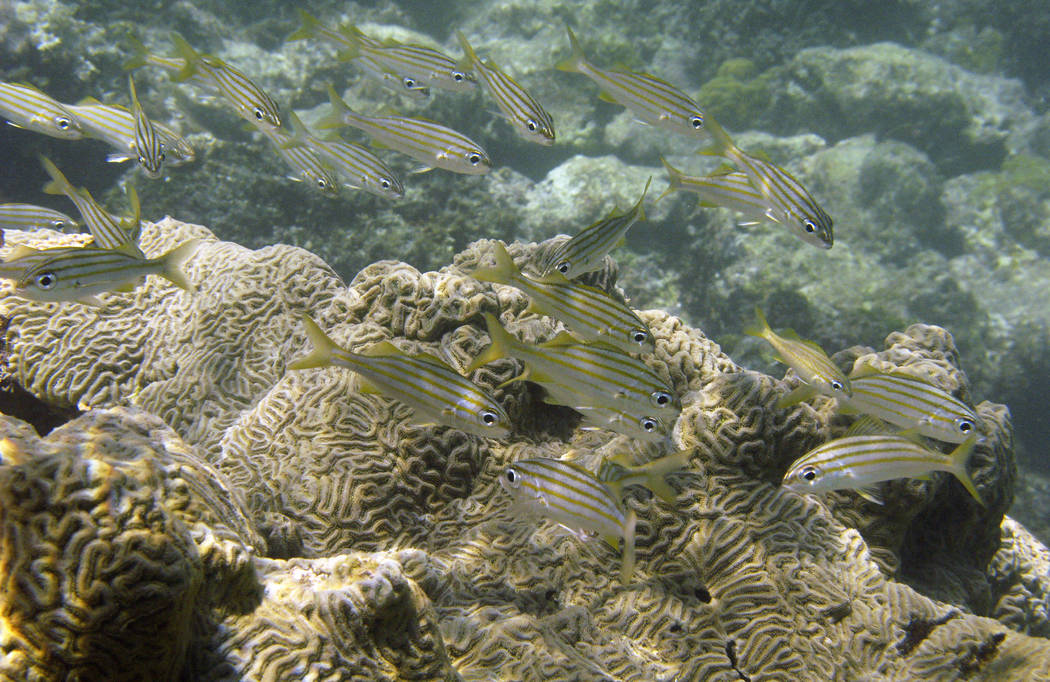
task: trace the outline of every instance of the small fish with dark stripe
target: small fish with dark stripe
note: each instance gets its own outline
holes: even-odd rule
[[[10,125],[58,138],[71,140],[83,138],[84,133],[77,118],[59,102],[37,88],[27,84],[0,82],[0,114]]]
[[[47,157],[41,157],[41,163],[52,180],[42,188],[45,193],[66,196],[75,204],[94,239],[95,246],[104,249],[115,249],[127,246],[132,251],[141,256],[137,243],[141,227],[140,205],[137,194],[133,187],[128,184],[126,191],[132,210],[132,216],[117,216],[108,212],[95,201],[86,188],[75,189],[61,171]]]
[[[162,173],[162,166],[165,159],[164,147],[159,134],[145,113],[138,98],[133,77],[128,77],[131,102],[131,109],[134,121],[133,137],[138,163],[143,169],[146,176],[152,179],[158,179]]]
[[[510,419],[497,401],[434,355],[422,354],[409,355],[387,341],[374,345],[359,354],[340,348],[310,317],[304,316],[303,323],[313,348],[312,352],[290,364],[289,368],[294,370],[328,366],[342,366],[359,374],[359,390],[368,393],[378,393],[411,406],[421,423],[443,425],[488,438],[502,438],[509,434]]]

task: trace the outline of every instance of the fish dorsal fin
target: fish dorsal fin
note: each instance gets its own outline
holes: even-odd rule
[[[538,345],[542,348],[550,348],[572,346],[580,345],[582,342],[567,331],[563,330],[552,338]]]
[[[372,357],[399,356],[406,356],[407,354],[389,341],[381,341],[364,350],[361,354],[365,356]]]
[[[870,358],[865,358],[856,360],[852,371],[848,377],[852,379],[884,374],[886,373],[879,369]]]
[[[104,105],[100,100],[92,96],[88,96],[83,98],[76,103],[77,106],[98,105]]]
[[[863,415],[853,422],[845,433],[846,437],[854,436],[875,435],[880,435],[893,432],[886,423],[870,415]]]
[[[922,446],[926,446],[926,442],[917,427],[911,427],[900,431],[895,434],[899,437],[905,439]]]
[[[13,247],[9,257],[2,262],[7,263],[30,256],[34,256],[42,251],[22,244],[20,244]]]
[[[783,409],[808,400],[817,395],[820,392],[812,385],[803,383],[779,399],[776,404],[777,409]]]

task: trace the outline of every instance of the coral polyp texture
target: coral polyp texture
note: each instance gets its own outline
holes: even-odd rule
[[[483,314],[497,314],[509,331],[530,344],[554,337],[557,323],[526,310],[528,298],[514,288],[475,281],[468,273],[491,256],[492,242],[476,242],[441,271],[424,273],[394,260],[371,264],[347,286],[320,259],[300,249],[278,245],[254,251],[217,240],[204,228],[168,220],[143,226],[146,255],[162,253],[190,236],[204,241],[185,269],[198,290],[191,295],[153,279],[130,294],[103,295],[103,306],[40,304],[4,295],[0,313],[12,318],[9,358],[14,378],[41,399],[85,413],[43,437],[11,416],[0,421],[0,562],[5,588],[0,591],[2,673],[12,678],[149,679],[882,679],[1049,679],[1050,656],[1045,627],[1050,599],[1046,549],[1003,513],[1011,500],[1015,474],[1009,414],[1001,404],[979,403],[983,434],[969,465],[986,507],[977,503],[948,475],[884,484],[881,507],[847,490],[816,499],[781,489],[780,480],[791,461],[849,426],[830,398],[777,408],[797,379],[772,377],[739,367],[706,336],[663,311],[640,311],[656,338],[656,352],[644,360],[682,399],[671,447],[690,449],[689,468],[669,477],[677,495],[672,503],[630,487],[623,503],[637,514],[637,571],[626,585],[619,578],[620,550],[516,510],[498,482],[507,465],[522,458],[568,456],[594,471],[603,456],[624,454],[640,464],[666,451],[607,432],[583,429],[573,410],[545,403],[540,388],[515,378],[524,368],[514,359],[499,359],[469,376],[499,399],[514,423],[510,437],[493,441],[417,420],[408,406],[362,390],[355,375],[341,367],[288,371],[288,363],[309,351],[300,317],[308,313],[336,342],[357,353],[380,341],[437,356],[462,371],[488,343]],[[951,336],[936,326],[916,325],[888,337],[885,349],[853,348],[834,356],[846,371],[856,359],[923,376],[967,401],[971,397]],[[521,267],[551,245],[510,244],[508,251]],[[613,263],[588,279],[617,294]],[[5,235],[8,247],[30,238],[13,230]]]

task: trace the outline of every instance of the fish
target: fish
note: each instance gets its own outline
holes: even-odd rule
[[[780,222],[772,219],[772,212],[768,200],[752,184],[748,175],[740,171],[722,172],[700,177],[686,175],[661,157],[662,162],[669,177],[669,186],[659,199],[674,191],[688,191],[698,194],[700,198],[700,205],[706,207],[720,207],[743,213],[754,221],[771,222]]]
[[[690,448],[660,457],[640,465],[631,464],[625,454],[603,458],[596,475],[598,479],[611,488],[618,497],[622,497],[624,487],[631,485],[639,485],[646,488],[664,502],[671,504],[675,502],[678,493],[665,481],[666,476],[688,468],[690,457],[694,450]]]
[[[623,556],[620,577],[623,583],[629,582],[634,573],[635,563],[634,537],[636,520],[633,510],[624,513],[616,493],[587,470],[571,462],[550,458],[533,458],[515,461],[504,470],[499,480],[502,487],[511,497],[515,506],[533,514],[549,518],[578,535],[584,532],[595,532],[615,549],[622,540]]]
[[[377,157],[364,147],[338,139],[326,140],[315,137],[292,110],[288,112],[287,121],[292,132],[294,141],[307,147],[349,187],[364,190],[372,194],[389,199],[401,199],[404,195],[404,186],[393,172]]]
[[[652,414],[672,422],[680,413],[681,403],[671,388],[641,360],[606,344],[583,344],[564,332],[544,343],[535,345],[522,343],[507,331],[493,315],[485,313],[484,317],[491,343],[470,365],[468,371],[502,358],[510,357],[520,360],[525,366],[524,373],[504,383],[527,379],[545,388],[547,403],[564,405],[575,409],[592,407],[601,410],[616,410],[640,418]]]
[[[646,184],[641,197],[630,210],[622,213],[612,212],[605,218],[590,225],[549,253],[538,268],[545,278],[556,272],[570,280],[601,268],[605,257],[614,248],[623,244],[627,230],[637,222],[645,220],[643,203],[652,179],[651,176]]]
[[[0,82],[0,117],[5,118],[10,125],[58,138],[70,140],[81,139],[85,134],[76,116],[56,100],[32,85],[6,82]]]
[[[864,494],[874,501],[879,500],[867,490],[874,484],[891,479],[923,477],[934,471],[944,471],[953,474],[978,503],[985,505],[967,470],[967,462],[977,441],[976,435],[968,437],[949,454],[928,448],[907,435],[878,434],[850,436],[833,440],[811,450],[791,464],[783,479],[784,487],[799,493],[819,493],[833,490],[852,489]]]
[[[75,104],[64,104],[78,119],[83,127],[86,137],[102,140],[119,150],[111,153],[107,157],[107,161],[118,163],[137,159],[138,155],[134,135],[135,118],[131,111],[121,105],[104,104],[93,98],[88,97]],[[157,121],[151,121],[163,147],[165,156],[164,163],[170,166],[177,166],[195,161],[195,151],[186,139],[171,128]]]
[[[77,302],[89,305],[102,305],[96,294],[108,292],[130,292],[149,274],[159,275],[192,294],[194,288],[182,270],[182,264],[193,255],[199,245],[199,240],[192,238],[157,258],[144,258],[128,248],[113,249],[90,247],[64,247],[48,249],[33,249],[20,244],[0,268],[0,276],[15,281],[14,295],[40,302]]]
[[[283,129],[272,129],[259,126],[258,131],[270,140],[279,156],[292,168],[293,172],[288,178],[297,182],[304,182],[313,187],[326,196],[333,197],[337,195],[339,182],[324,165],[315,153],[304,143],[295,139],[292,135]]]
[[[93,237],[95,246],[104,249],[115,249],[128,246],[129,251],[141,257],[142,253],[138,248],[137,243],[141,227],[141,211],[137,194],[133,187],[128,184],[126,191],[132,210],[132,216],[116,216],[103,209],[93,198],[86,188],[75,189],[65,176],[48,158],[40,156],[40,160],[51,179],[43,188],[44,193],[66,196],[76,205],[89,231]]]
[[[475,269],[471,274],[475,279],[514,287],[529,295],[530,301],[527,311],[549,316],[560,321],[581,340],[591,342],[602,342],[628,353],[652,353],[655,347],[654,337],[646,324],[626,305],[601,289],[569,280],[557,272],[538,280],[525,276],[517,267],[502,242],[495,242],[493,249],[496,261],[495,267]]]
[[[134,123],[133,134],[134,146],[137,153],[137,160],[148,178],[155,179],[160,178],[165,157],[164,149],[160,136],[142,108],[138,98],[133,78],[129,75],[129,87]]]
[[[487,154],[481,146],[464,135],[437,123],[424,119],[395,116],[373,117],[356,114],[340,97],[329,84],[329,94],[332,107],[331,113],[318,121],[317,127],[322,129],[341,127],[347,125],[360,129],[379,143],[409,156],[421,162],[427,168],[439,168],[463,174],[483,174],[491,170],[491,162]]]
[[[830,249],[833,245],[833,220],[805,188],[790,173],[773,163],[748,154],[738,148],[727,133],[711,116],[707,118],[707,128],[714,142],[703,154],[725,157],[746,174],[751,184],[766,199],[765,219],[784,224],[805,242],[823,249]],[[746,203],[749,199],[745,197],[740,200]]]
[[[781,362],[794,369],[804,384],[781,399],[777,406],[782,408],[808,399],[818,393],[834,398],[851,396],[851,386],[850,381],[841,370],[815,342],[801,339],[793,330],[784,330],[783,335],[779,335],[771,329],[762,311],[756,307],[756,321],[744,330],[744,333],[764,339],[774,348]]]
[[[492,397],[437,357],[426,354],[411,355],[384,341],[370,347],[360,354],[341,348],[309,317],[304,315],[302,321],[313,349],[309,354],[292,362],[288,368],[296,370],[328,366],[342,366],[359,374],[359,389],[365,393],[378,393],[406,404],[424,424],[439,424],[488,438],[503,438],[510,433],[510,419],[499,403]]]
[[[351,60],[368,75],[394,91],[423,99],[429,97],[430,89],[417,76],[410,74],[400,76],[384,69],[382,63],[373,57],[362,54]],[[345,32],[327,27],[316,18],[300,8],[299,13],[301,25],[298,29],[288,36],[287,41],[293,41],[307,39],[323,39],[340,48],[345,55],[355,51],[357,42]],[[381,48],[383,44],[361,33],[356,37],[358,41],[366,43],[373,48]]]
[[[939,441],[961,443],[978,432],[980,419],[973,409],[947,392],[917,377],[901,372],[882,372],[866,364],[850,375],[852,396],[839,398],[840,412],[847,414],[860,413],[876,417],[904,429],[915,429],[919,434]]]
[[[478,57],[462,32],[457,32],[457,37],[465,54],[464,65],[469,65],[481,83],[495,101],[504,118],[509,122],[517,134],[525,140],[546,146],[552,145],[555,141],[555,131],[552,117],[533,96],[491,62],[484,62]]]
[[[580,73],[588,77],[602,89],[600,99],[623,106],[632,112],[640,122],[693,137],[706,137],[705,126],[705,115],[697,103],[674,86],[651,74],[622,70],[607,70],[598,68],[587,60],[583,50],[571,28],[567,27],[572,53],[568,59],[555,65],[558,70]]]
[[[619,433],[640,441],[655,443],[663,442],[670,437],[670,426],[674,424],[672,419],[670,423],[661,416],[654,416],[650,414],[638,415],[630,414],[619,409],[599,406],[585,406],[577,405],[572,408],[583,416],[583,424],[581,430],[605,429]]]
[[[38,229],[49,229],[70,233],[78,231],[79,223],[69,216],[57,210],[31,204],[19,203],[8,203],[0,205],[0,229],[30,231]]]

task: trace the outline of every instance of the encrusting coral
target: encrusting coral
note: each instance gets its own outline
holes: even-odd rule
[[[146,254],[159,253],[191,235],[207,240],[186,268],[199,291],[191,296],[154,281],[128,295],[106,296],[104,308],[44,305],[5,297],[0,314],[12,316],[11,360],[18,381],[47,401],[93,409],[41,440],[13,420],[4,421],[0,495],[4,534],[35,546],[63,548],[68,524],[81,523],[100,539],[98,552],[138,558],[102,512],[93,517],[73,512],[105,491],[119,508],[151,510],[141,550],[165,549],[171,576],[155,600],[181,595],[181,607],[139,615],[129,603],[122,618],[152,618],[132,646],[153,646],[151,676],[349,679],[667,679],[867,679],[1047,678],[1050,656],[1043,636],[1049,592],[1036,575],[1047,551],[1001,514],[1012,496],[1011,426],[1004,407],[979,404],[985,437],[970,465],[987,508],[980,507],[948,476],[885,485],[884,508],[844,491],[819,499],[782,490],[779,479],[792,459],[846,427],[827,399],[776,409],[791,383],[742,369],[701,333],[660,310],[640,313],[657,338],[656,353],[644,359],[683,398],[673,446],[691,449],[690,468],[670,478],[679,495],[672,505],[631,487],[624,503],[637,513],[638,571],[627,585],[618,580],[619,550],[514,511],[497,481],[506,465],[520,458],[566,454],[593,468],[603,455],[626,451],[639,462],[664,453],[608,432],[582,430],[572,410],[545,404],[535,385],[508,381],[522,369],[509,358],[478,369],[471,378],[498,397],[513,419],[514,431],[504,443],[414,421],[407,406],[357,391],[353,374],[338,368],[284,371],[307,347],[299,316],[307,312],[338,342],[355,351],[386,339],[409,351],[430,351],[461,370],[487,345],[482,313],[496,313],[511,332],[532,343],[554,336],[554,322],[526,311],[527,298],[516,289],[477,282],[465,274],[490,256],[491,242],[477,242],[439,272],[424,273],[394,261],[375,262],[345,286],[319,259],[282,245],[253,251],[214,240],[206,230],[169,220],[143,228]],[[885,352],[854,348],[835,357],[845,369],[859,356],[927,373],[937,384],[969,399],[950,337],[939,328],[919,325],[889,338]],[[63,642],[62,621],[18,618],[31,610],[18,589],[2,597],[4,670],[70,671],[37,652]],[[44,565],[19,563],[5,544],[1,556],[10,585],[30,585]],[[79,555],[64,563],[55,586],[60,601],[75,595],[72,571],[93,567]],[[81,613],[94,640],[106,644],[116,631],[90,608]],[[29,523],[44,499],[54,514],[72,514],[66,525]],[[521,266],[542,247],[514,244],[507,249]],[[612,287],[616,271],[609,266],[591,280]],[[62,501],[49,491],[90,490]],[[32,500],[17,491],[41,490]]]

